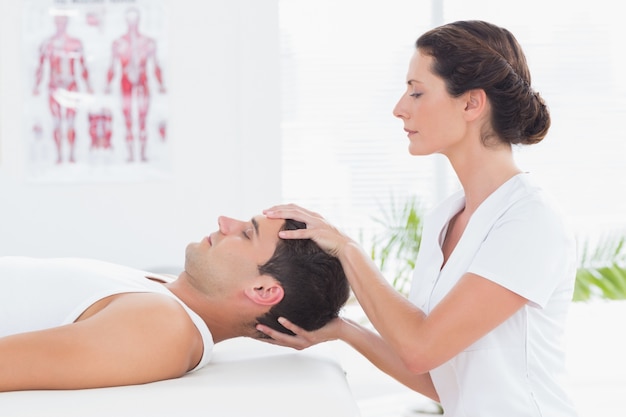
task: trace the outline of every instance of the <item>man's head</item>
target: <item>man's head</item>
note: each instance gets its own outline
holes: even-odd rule
[[[325,252],[313,241],[309,239],[298,240],[290,239],[279,241],[271,259],[259,268],[260,273],[274,277],[282,286],[284,293],[283,299],[278,303],[272,306],[268,313],[258,318],[258,322],[282,332],[293,334],[276,320],[280,317],[284,317],[305,330],[311,331],[322,327],[332,319],[337,317],[340,309],[346,302],[349,296],[349,285],[343,269],[339,260]],[[306,224],[288,219],[282,229],[289,230],[305,228]]]
[[[238,315],[236,321],[244,325],[240,334],[263,338],[263,333],[255,331],[255,325],[260,322],[283,332],[290,333],[275,320],[282,315],[301,327],[311,331],[320,327],[336,316],[349,297],[349,286],[339,260],[325,252],[311,240],[281,240],[278,236],[279,230],[303,228],[304,224],[291,220],[269,219],[264,216],[257,216],[246,222],[221,216],[218,220],[219,230],[200,242],[189,244],[186,250],[185,272],[191,284],[213,303],[223,303],[231,316]]]

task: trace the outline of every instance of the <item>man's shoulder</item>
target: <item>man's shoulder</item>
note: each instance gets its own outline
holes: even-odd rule
[[[141,344],[151,346],[151,349],[158,348],[162,353],[171,356],[190,356],[190,369],[199,361],[203,350],[202,336],[184,307],[176,300],[164,294],[136,292],[119,294],[104,308],[98,314],[101,318],[127,329],[122,333],[132,333],[137,341],[142,340]]]
[[[172,336],[171,331],[184,343],[186,334],[188,340],[194,339],[199,333],[193,321],[184,307],[175,299],[164,294],[148,292],[131,292],[116,294],[101,301],[102,305],[95,304],[78,320],[86,320],[94,318],[98,321],[105,321],[116,327],[139,331],[147,333],[150,329],[159,331],[157,332],[148,336],[156,339],[160,342],[165,342]]]
[[[153,292],[131,292],[127,293],[121,293],[116,295],[107,308],[111,308],[123,310],[127,312],[142,313],[162,319],[169,319],[175,321],[184,320],[192,323],[189,315],[181,304],[172,297],[165,294]]]

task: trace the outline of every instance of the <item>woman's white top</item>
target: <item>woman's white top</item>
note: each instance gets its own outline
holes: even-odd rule
[[[171,277],[152,274],[141,270],[96,260],[75,258],[38,258],[6,256],[0,258],[0,337],[13,334],[50,328],[72,323],[90,306],[99,300],[114,294],[144,292],[163,294],[176,300],[185,310],[201,334],[204,346],[202,359],[193,370],[199,369],[209,361],[214,343],[209,329],[203,320],[160,282],[147,278],[147,276],[155,277],[164,282],[172,281]]]
[[[428,315],[466,272],[472,273],[494,282],[526,298],[527,304],[506,321],[442,365],[434,369],[430,373],[446,416],[461,417],[569,417],[577,415],[561,384],[565,372],[564,333],[568,308],[572,299],[576,268],[576,250],[574,237],[567,229],[561,216],[542,190],[533,184],[528,174],[519,174],[507,181],[487,198],[472,216],[460,240],[443,268],[442,245],[450,219],[464,207],[465,199],[462,192],[453,195],[425,217],[421,243],[409,299]]]

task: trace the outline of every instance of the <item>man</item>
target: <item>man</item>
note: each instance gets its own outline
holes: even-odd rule
[[[157,275],[99,261],[82,259],[40,259],[0,256],[0,391],[36,389],[72,389],[137,384],[178,377],[207,363],[214,343],[240,336],[259,338],[267,337],[254,328],[259,322],[288,333],[276,320],[283,315],[308,330],[317,329],[336,316],[349,295],[349,287],[340,263],[310,240],[279,240],[278,230],[302,228],[305,224],[257,216],[246,222],[224,217],[218,218],[219,230],[186,248],[184,271],[176,278]]]

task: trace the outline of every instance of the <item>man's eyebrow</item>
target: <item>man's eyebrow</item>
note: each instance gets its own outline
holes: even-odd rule
[[[259,237],[260,237],[259,229],[259,225],[256,219],[253,217],[252,219],[251,217],[251,222],[255,230],[256,235]]]

